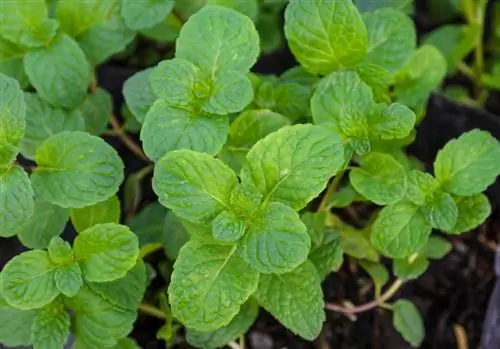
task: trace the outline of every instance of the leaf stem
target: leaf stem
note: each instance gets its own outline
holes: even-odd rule
[[[110,120],[110,124],[112,128],[113,134],[120,138],[123,144],[133,153],[138,157],[146,162],[150,163],[151,162],[147,156],[144,153],[140,146],[137,145],[120,126],[119,122],[115,115],[111,115]]]
[[[371,310],[380,306],[385,306],[387,301],[391,299],[394,296],[404,283],[404,281],[400,279],[396,279],[394,282],[380,297],[362,305],[351,307],[347,307],[339,305],[328,303],[325,306],[326,309],[342,313],[345,315],[349,315],[361,313]]]
[[[141,303],[138,309],[143,313],[159,319],[164,320],[166,319],[166,314],[165,316],[164,312],[152,305],[144,303]]]
[[[318,207],[317,212],[327,211],[329,206],[329,202],[332,196],[335,192],[340,184],[341,181],[346,170],[342,169],[329,184],[327,190],[322,199]]]

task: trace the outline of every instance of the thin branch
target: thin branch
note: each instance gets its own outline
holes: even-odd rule
[[[139,304],[139,310],[143,313],[159,319],[164,320],[166,319],[166,314],[165,316],[164,312],[152,305],[144,303]]]
[[[128,135],[121,127],[118,120],[116,116],[112,115],[109,121],[111,125],[113,133],[118,137],[119,137],[123,144],[133,153],[138,157],[146,162],[151,163],[150,159],[146,156],[140,146],[137,145]]]

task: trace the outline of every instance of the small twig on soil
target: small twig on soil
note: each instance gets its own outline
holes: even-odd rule
[[[118,137],[119,137],[123,144],[133,153],[138,157],[143,160],[149,163],[151,162],[147,156],[144,153],[140,146],[137,145],[120,126],[118,119],[113,115],[111,115],[110,120],[110,124],[112,128],[113,133]]]
[[[457,344],[457,348],[460,349],[468,349],[468,339],[464,327],[458,324],[453,325],[453,329],[455,336]]]
[[[159,319],[164,320],[166,319],[166,316],[163,311],[162,311],[158,308],[157,308],[152,305],[144,303],[139,304],[139,311],[140,311],[145,314],[155,317]]]
[[[384,305],[388,300],[394,296],[404,283],[404,281],[400,279],[396,279],[392,285],[378,298],[370,302],[366,303],[362,305],[351,307],[347,307],[331,303],[327,303],[325,306],[326,309],[342,313],[345,315],[349,315],[361,313],[365,312]]]

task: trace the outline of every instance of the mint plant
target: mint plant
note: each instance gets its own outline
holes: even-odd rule
[[[23,59],[15,72],[27,71],[27,81],[0,65],[6,74],[0,74],[0,237],[16,237],[30,250],[12,258],[0,272],[0,341],[8,346],[33,345],[35,349],[63,348],[69,336],[75,338],[73,348],[138,348],[129,336],[139,312],[165,321],[156,336],[172,348],[183,326],[189,343],[199,348],[218,348],[247,333],[262,307],[289,330],[310,341],[320,336],[327,310],[352,315],[379,307],[393,312],[393,325],[409,343],[418,348],[424,337],[424,325],[415,305],[406,299],[392,300],[403,284],[424,274],[431,260],[443,258],[453,247],[443,236],[464,233],[481,225],[492,211],[484,193],[500,173],[500,143],[485,131],[473,130],[449,141],[438,153],[431,174],[404,150],[416,137],[415,127],[424,116],[428,96],[441,85],[447,71],[447,61],[436,47],[427,44],[417,47],[415,28],[406,11],[408,1],[389,1],[373,8],[370,2],[289,0],[285,12],[284,35],[299,65],[278,76],[250,73],[260,54],[273,46],[258,29],[266,13],[278,24],[277,14],[285,1],[209,1],[205,4],[183,1],[115,1],[74,3],[62,0],[49,7],[42,1],[22,5],[12,2],[0,3],[0,24],[0,47],[19,47]],[[129,115],[123,125],[111,114],[112,98],[92,80],[92,67],[120,50],[138,32],[150,37],[176,38],[174,56],[131,76],[122,87]],[[371,275],[374,283],[374,301],[357,306],[346,300],[335,303],[324,300],[322,281],[340,268],[347,257]],[[125,178],[123,161],[99,135],[117,136],[146,166]],[[356,202],[372,207],[372,215],[353,224],[342,219],[337,211]],[[152,187],[160,202],[142,205],[142,186],[153,171]],[[72,244],[59,237],[69,220],[78,234]],[[125,131],[138,131],[144,151]],[[163,286],[150,285],[152,278],[164,279]],[[392,278],[383,259],[392,260]],[[175,23],[178,33],[166,30]],[[155,258],[162,249],[166,258]]]

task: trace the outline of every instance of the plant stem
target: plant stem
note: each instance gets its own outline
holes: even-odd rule
[[[164,320],[166,319],[166,315],[160,309],[155,307],[152,305],[144,303],[139,304],[139,311],[140,311],[145,314],[155,317],[159,319]]]
[[[326,309],[342,313],[348,315],[362,313],[380,306],[385,305],[386,302],[395,295],[395,294],[401,287],[404,283],[404,281],[400,279],[396,279],[392,285],[378,298],[372,301],[359,306],[351,307],[346,307],[334,304],[327,303],[325,306]]]
[[[341,181],[346,170],[344,169],[338,173],[328,186],[327,190],[320,203],[318,207],[317,212],[320,212],[328,210],[329,202],[332,196],[335,192],[340,184]]]
[[[119,137],[123,144],[133,153],[138,157],[143,160],[149,163],[151,162],[144,153],[143,151],[128,135],[120,126],[119,122],[116,116],[112,115],[109,121],[111,125],[113,133],[118,137]]]

